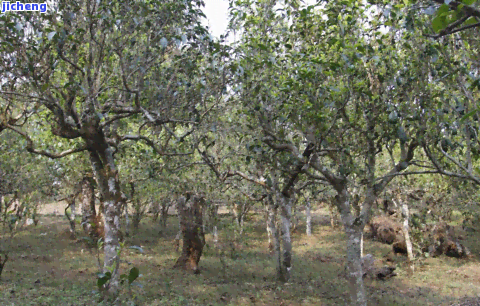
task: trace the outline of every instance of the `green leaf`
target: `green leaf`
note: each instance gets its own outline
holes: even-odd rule
[[[109,279],[105,278],[107,277],[101,277],[103,278],[98,278],[97,281],[97,287],[100,288],[107,283]]]
[[[467,5],[471,5],[477,1],[475,0],[462,0],[462,4],[463,3]]]
[[[260,49],[265,51],[268,50],[267,46],[264,44],[259,43],[258,46]]]
[[[104,286],[111,278],[111,275],[113,275],[109,272],[105,272],[107,273],[97,273],[97,287],[100,288]]]
[[[437,11],[437,16],[441,16],[443,15],[449,11],[449,6],[446,4],[444,4],[440,6]]]
[[[479,176],[480,174],[480,167],[475,167],[475,171],[476,171]]]
[[[453,11],[448,14],[446,14],[446,22],[449,24],[455,22],[458,18],[457,12]]]
[[[137,279],[140,274],[139,273],[139,269],[137,267],[133,267],[130,271],[128,276],[128,280],[129,284],[130,284]]]
[[[442,16],[436,16],[432,21],[432,26],[433,30],[437,33],[444,29],[446,26],[445,18]]]
[[[476,17],[472,17],[474,16],[470,17],[462,24],[465,26],[471,25],[477,23]]]

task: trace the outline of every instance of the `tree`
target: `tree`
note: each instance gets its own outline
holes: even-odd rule
[[[198,68],[204,49],[212,45],[200,23],[202,1],[151,1],[144,3],[130,1],[112,4],[87,0],[73,3],[66,1],[60,1],[54,9],[43,15],[24,14],[20,15],[5,14],[0,17],[6,29],[3,34],[1,73],[8,78],[0,91],[3,100],[9,105],[20,105],[24,118],[34,116],[51,126],[51,134],[59,139],[69,148],[59,153],[53,153],[45,148],[48,144],[41,145],[28,131],[19,127],[14,115],[2,121],[2,129],[6,128],[17,133],[26,140],[26,150],[55,159],[81,152],[87,152],[102,200],[105,220],[104,269],[113,271],[105,292],[110,296],[115,296],[118,290],[119,244],[121,237],[119,221],[122,204],[125,200],[121,191],[118,171],[115,157],[119,144],[127,140],[145,142],[159,155],[184,155],[189,153],[169,150],[171,137],[180,142],[193,132],[195,125],[208,113],[210,92],[206,92],[200,84],[204,81]],[[163,133],[151,138],[145,135],[150,126],[164,127]],[[119,134],[135,130],[137,134]],[[157,140],[164,140],[164,144],[159,146]],[[123,124],[128,119],[131,125]]]
[[[420,144],[423,129],[417,117],[425,105],[419,105],[417,95],[424,82],[404,68],[412,54],[400,44],[396,45],[394,40],[402,32],[383,33],[375,30],[375,21],[370,22],[366,13],[371,6],[348,2],[327,4],[318,12],[313,5],[300,9],[294,0],[279,8],[276,1],[255,1],[253,5],[237,5],[232,7],[232,14],[237,26],[245,30],[236,50],[238,78],[237,98],[245,106],[254,126],[258,126],[256,142],[270,154],[281,154],[295,166],[289,173],[297,175],[305,173],[330,186],[337,192],[336,204],[341,214],[347,238],[347,275],[351,285],[351,299],[353,304],[366,306],[367,300],[362,278],[361,245],[363,230],[370,217],[372,207],[378,196],[393,179],[415,162],[414,154]],[[377,166],[377,156],[385,149],[390,153],[392,160],[391,168],[380,172]],[[352,193],[355,188],[364,192],[362,203],[357,201]],[[286,184],[282,191],[287,191],[297,178],[293,175]],[[380,59],[390,57],[388,64]],[[410,77],[409,82],[403,82],[403,77]],[[288,198],[288,191],[282,196]]]

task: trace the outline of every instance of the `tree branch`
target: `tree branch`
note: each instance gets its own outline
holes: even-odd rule
[[[139,135],[124,135],[126,136],[121,137],[119,141],[120,142],[127,140],[136,141],[143,141],[148,145],[153,148],[156,153],[160,155],[167,156],[183,156],[192,155],[193,153],[194,152],[182,153],[169,153],[161,151],[155,144],[152,140],[145,136]]]
[[[87,150],[88,148],[86,144],[80,147],[72,149],[66,150],[60,153],[52,153],[42,150],[35,149],[33,143],[32,139],[26,133],[16,129],[13,127],[7,124],[7,128],[19,134],[25,138],[27,142],[27,151],[34,154],[41,155],[48,157],[52,159],[56,159],[64,157],[72,154],[81,152]]]

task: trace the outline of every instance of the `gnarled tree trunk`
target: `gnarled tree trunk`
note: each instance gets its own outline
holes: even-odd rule
[[[178,210],[181,215],[180,222],[183,240],[182,253],[173,267],[183,269],[196,273],[200,272],[198,265],[202,254],[205,240],[203,230],[202,221],[203,213],[202,215],[203,198],[198,195],[193,196],[187,195],[187,198],[181,197],[178,201]]]
[[[84,176],[81,183],[81,192],[82,214],[82,223],[83,229],[87,235],[95,241],[102,237],[104,232],[103,225],[100,221],[97,215],[95,205],[95,195],[93,182],[91,177],[87,176]]]
[[[104,227],[104,273],[114,269],[110,279],[105,288],[105,295],[109,298],[113,298],[118,295],[119,285],[119,279],[120,247],[119,243],[122,238],[120,230],[120,217],[123,204],[126,200],[120,189],[120,184],[111,148],[107,145],[103,135],[99,135],[96,144],[91,146],[99,149],[90,151],[90,159],[100,193],[103,201]]]

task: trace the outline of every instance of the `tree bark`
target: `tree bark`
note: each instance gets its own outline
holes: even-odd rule
[[[217,243],[219,242],[218,239],[218,235],[217,226],[213,226],[213,244],[215,248],[218,248],[219,244]]]
[[[269,251],[273,251],[275,247],[275,243],[276,227],[275,225],[276,221],[276,210],[272,201],[268,201],[266,205],[266,214],[267,212],[266,220],[266,224],[268,239],[268,249]]]
[[[347,278],[349,282],[350,290],[350,300],[352,305],[367,306],[367,299],[363,279],[363,271],[361,261],[361,242],[364,224],[360,220],[359,218],[354,218],[351,212],[351,207],[347,191],[344,189],[337,194],[337,205],[339,206],[343,224],[344,224],[344,228],[347,238]]]
[[[169,209],[172,205],[172,201],[170,200],[164,200],[159,208],[160,210],[160,220],[162,231],[166,229],[166,227],[168,219],[168,213]]]
[[[200,272],[198,265],[201,257],[205,241],[204,236],[202,222],[202,209],[203,199],[200,195],[190,196],[187,195],[187,199],[181,197],[178,201],[178,209],[181,215],[180,221],[183,240],[182,252],[174,266],[174,268],[178,268],[193,272],[196,274]]]
[[[363,271],[361,263],[361,237],[362,233],[359,229],[354,226],[346,226],[345,229],[347,236],[347,277],[350,284],[351,300],[354,305],[367,305],[367,300],[366,293],[363,280]]]
[[[125,201],[124,205],[125,223],[125,236],[128,237],[130,236],[130,217],[128,207],[128,201]]]
[[[330,213],[330,223],[332,228],[336,228],[338,223],[338,211],[337,206],[333,203],[329,202],[328,204]],[[333,199],[329,199],[329,201],[336,201]]]
[[[153,202],[152,201],[150,208],[150,213],[152,213],[152,219],[155,223],[157,221],[161,211],[160,204],[161,203]]]
[[[402,202],[402,215],[404,219],[403,225],[403,229],[405,242],[407,248],[407,252],[409,267],[410,273],[414,273],[413,259],[414,261],[413,249],[409,234],[409,211],[408,206],[406,202]]]
[[[102,147],[102,143],[95,145],[105,149],[102,151],[90,151],[90,159],[100,193],[103,201],[104,217],[104,272],[113,271],[110,279],[105,288],[105,295],[109,298],[113,298],[118,295],[119,285],[120,241],[122,237],[120,230],[120,216],[123,205],[126,199],[120,189],[120,184],[111,149],[105,142]],[[103,137],[99,141],[104,139]]]
[[[275,219],[277,211],[277,207],[272,207],[272,208],[269,213],[269,219],[273,222],[273,226],[271,226],[271,231],[272,239],[273,243],[272,248],[274,251],[274,253],[276,261],[277,278],[281,280],[282,270],[282,258],[281,249],[280,238],[280,234],[275,225],[277,223]]]
[[[306,212],[306,234],[307,236],[311,236],[312,233],[311,228],[311,204],[309,200],[307,198],[305,203],[306,207],[305,206]]]
[[[235,220],[236,226],[237,224],[238,234],[241,235],[243,234],[244,217],[246,212],[246,207],[247,203],[243,203],[237,204],[234,203],[233,206],[233,213]]]
[[[136,191],[135,187],[135,183],[132,181],[130,181],[131,193],[131,200],[134,210],[133,216],[132,217],[132,221],[134,232],[135,233],[137,232],[142,219],[144,214],[144,210],[141,203],[139,198],[135,196]]]
[[[65,215],[69,223],[70,237],[73,239],[77,238],[76,237],[76,233],[75,212],[76,209],[75,204],[75,199],[76,195],[74,194],[70,194],[66,199],[68,205],[65,209]],[[70,208],[71,213],[68,213],[68,208]]]
[[[99,238],[103,237],[104,230],[103,225],[99,221],[99,217],[97,216],[95,204],[95,195],[93,183],[91,177],[84,176],[81,183],[81,192],[82,214],[82,224],[84,232],[91,238],[96,242]]]
[[[176,252],[178,252],[180,244],[180,240],[182,239],[182,215],[180,207],[183,207],[185,204],[185,198],[181,197],[177,198],[177,203],[176,208],[177,212],[177,216],[179,224],[179,228],[178,231],[174,240],[174,245]],[[184,203],[180,203],[181,200]]]
[[[288,198],[281,194],[278,195],[281,197],[281,214],[282,238],[283,256],[281,266],[279,270],[280,271],[279,280],[283,282],[288,282],[290,275],[292,256],[292,248],[290,231],[290,227],[292,203],[294,200],[293,196]]]
[[[8,258],[8,252],[1,252],[0,255],[0,278],[1,278],[5,265],[8,260],[9,256]],[[2,257],[3,254],[3,259]]]

